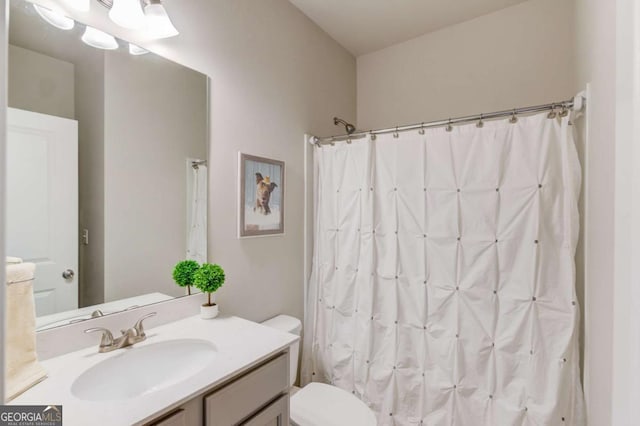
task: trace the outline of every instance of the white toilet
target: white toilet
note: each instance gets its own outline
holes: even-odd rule
[[[368,408],[366,404],[350,393],[334,386],[321,383],[311,383],[291,395],[290,403],[290,416],[293,423],[299,426],[376,426],[375,414]],[[261,324],[299,336],[301,332],[301,322],[296,318],[284,315],[279,315]],[[293,387],[297,374],[299,343],[295,342],[290,349],[290,380]]]

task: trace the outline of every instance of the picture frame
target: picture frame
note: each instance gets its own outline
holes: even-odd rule
[[[239,167],[238,198],[239,202],[238,215],[238,238],[284,235],[285,165],[283,161],[238,152]]]

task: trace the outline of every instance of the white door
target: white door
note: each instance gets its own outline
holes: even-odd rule
[[[7,254],[36,264],[34,287],[37,316],[78,308],[78,154],[77,121],[38,113],[8,108],[7,168]]]

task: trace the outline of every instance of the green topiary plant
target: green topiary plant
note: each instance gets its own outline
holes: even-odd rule
[[[225,280],[225,274],[223,269],[217,264],[204,263],[196,272],[194,276],[194,285],[203,292],[206,292],[208,296],[208,303],[202,306],[213,306],[211,299],[211,294],[219,289],[223,284]]]
[[[191,293],[190,286],[194,285],[194,279],[195,273],[199,270],[200,266],[197,261],[191,260],[183,260],[176,264],[173,270],[173,278],[177,285],[181,287],[187,287],[188,292],[189,296]]]

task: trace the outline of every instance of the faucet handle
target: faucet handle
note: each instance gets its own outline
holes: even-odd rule
[[[100,348],[108,347],[113,345],[114,343],[114,339],[112,333],[108,329],[101,327],[97,327],[93,328],[90,328],[83,331],[86,333],[98,332],[102,332],[102,334],[100,344]]]
[[[157,315],[157,312],[152,312],[147,314],[142,317],[135,323],[134,328],[138,337],[144,337],[146,336],[144,331],[143,322],[146,319]]]

